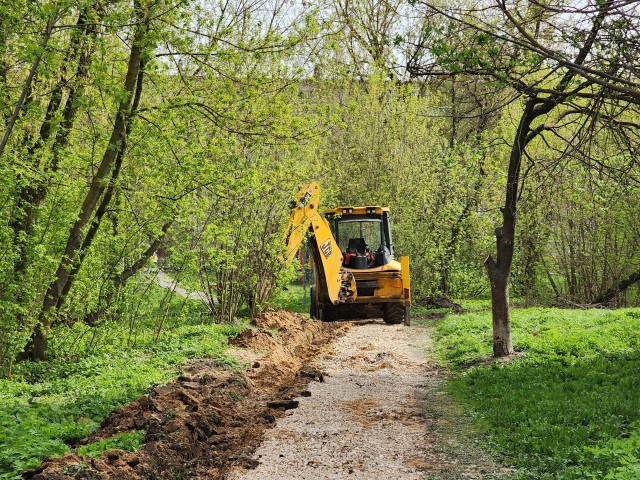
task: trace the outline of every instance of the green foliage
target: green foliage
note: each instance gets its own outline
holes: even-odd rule
[[[447,314],[451,313],[451,308],[431,308],[419,306],[411,306],[411,316],[424,316],[432,318],[436,317],[437,318],[445,316]]]
[[[177,328],[213,323],[211,315],[203,301],[191,299],[187,299],[157,285],[154,276],[141,276],[129,284],[122,294],[121,300],[113,304],[111,308],[104,312],[102,319],[94,325],[90,326],[78,321],[70,324],[61,324],[54,328],[54,334],[51,339],[51,355],[55,358],[63,358],[83,356],[88,354],[125,351],[131,348],[151,348],[160,340],[168,340],[163,333],[172,332]]]
[[[279,257],[281,226],[288,198],[301,179],[309,177],[295,152],[318,120],[300,104],[294,80],[300,69],[289,60],[298,55],[301,41],[317,28],[313,9],[302,6],[293,17],[264,23],[269,14],[267,6],[257,14],[241,1],[223,7],[215,2],[192,4],[168,0],[144,5],[153,21],[138,22],[140,13],[130,2],[115,1],[101,9],[92,3],[63,0],[35,6],[19,0],[11,9],[0,8],[0,122],[5,126],[22,90],[29,68],[40,53],[42,57],[34,84],[0,160],[0,248],[0,375],[10,375],[15,360],[41,321],[43,336],[51,333],[49,324],[99,321],[117,329],[129,328],[133,340],[146,303],[138,304],[149,286],[143,271],[155,251],[170,256],[171,273],[219,299],[208,306],[210,318],[230,322],[243,307],[253,312],[265,303],[282,270]],[[97,165],[117,148],[110,141],[119,137],[112,119],[128,95],[124,82],[133,45],[141,48],[144,72],[137,87],[140,103],[128,122],[125,148],[114,162],[98,170]],[[80,20],[100,27],[84,31],[80,28],[56,29],[46,48],[40,47],[48,19],[71,27]],[[50,289],[59,266],[69,258],[73,263],[68,281]],[[46,290],[61,297],[45,316],[43,302]],[[176,317],[157,314],[156,337]],[[107,185],[107,192],[96,190],[95,201],[85,201],[88,185]],[[69,242],[70,226],[80,218],[87,226]],[[92,348],[106,340],[92,338]],[[137,31],[141,41],[132,41]]]
[[[473,144],[462,142],[451,147],[450,122],[438,115],[450,108],[445,92],[414,84],[399,85],[376,73],[366,81],[341,85],[327,84],[317,91],[318,100],[325,100],[333,110],[335,126],[318,147],[318,154],[322,159],[321,169],[324,207],[343,205],[380,205],[391,207],[393,239],[397,256],[410,255],[413,288],[425,295],[441,291],[472,297],[486,293],[486,280],[479,254],[487,248],[492,228],[491,217],[477,213],[493,194],[498,177],[496,165],[499,155],[491,156],[492,150],[478,133]],[[465,130],[469,135],[477,126],[465,125]],[[340,103],[336,105],[335,95],[340,95]],[[332,173],[326,178],[325,170]]]
[[[104,452],[111,449],[119,449],[131,452],[137,451],[140,447],[144,439],[144,431],[140,430],[133,432],[120,433],[112,437],[78,447],[77,452],[80,456],[98,457]]]
[[[570,479],[593,478],[632,478],[637,465],[640,418],[640,389],[638,383],[640,368],[640,312],[631,309],[615,311],[600,310],[578,311],[546,309],[527,309],[513,311],[513,345],[520,356],[508,362],[486,362],[491,353],[491,323],[489,314],[475,313],[447,317],[435,327],[438,355],[450,366],[458,371],[458,377],[450,382],[451,392],[474,412],[481,426],[490,432],[494,448],[510,457],[514,464],[531,472],[527,478]]]
[[[487,311],[491,310],[491,299],[462,299],[464,300],[459,300],[459,302],[465,311],[470,313]]]
[[[276,308],[280,308],[304,314],[308,314],[310,310],[310,286],[306,285],[306,292],[302,285],[296,284],[294,285],[290,284],[284,287],[275,291],[270,301],[270,306]]]
[[[17,0],[0,5],[0,125],[6,128],[15,108],[19,114],[0,158],[0,379],[0,475],[10,479],[19,468],[36,465],[41,455],[59,455],[92,430],[107,412],[136,397],[152,383],[165,381],[186,359],[212,355],[227,366],[235,363],[223,354],[225,339],[236,332],[235,319],[275,305],[306,313],[299,285],[280,290],[293,276],[282,264],[282,230],[290,198],[300,183],[316,178],[324,189],[323,208],[342,204],[381,204],[392,208],[396,255],[410,255],[413,291],[476,299],[489,294],[482,259],[492,250],[505,181],[504,164],[523,109],[514,98],[532,84],[545,98],[560,73],[539,54],[491,34],[505,28],[501,12],[490,20],[462,15],[466,26],[432,15],[418,2],[381,4],[375,20],[368,5],[356,0],[342,14],[305,1],[283,6],[252,1],[148,2],[149,23],[129,1],[93,2]],[[637,319],[635,311],[573,313],[539,309],[514,313],[514,345],[525,354],[510,365],[470,369],[454,387],[489,421],[503,409],[513,415],[514,440],[496,440],[506,452],[520,451],[517,462],[584,475],[633,476],[637,449],[632,372],[637,366]],[[637,271],[640,260],[638,219],[640,191],[635,183],[634,143],[624,127],[636,123],[637,113],[621,104],[601,116],[587,108],[595,129],[580,127],[574,116],[545,119],[545,135],[527,146],[526,180],[521,194],[511,291],[529,302],[549,303],[559,296],[585,302]],[[456,368],[474,365],[492,352],[486,300],[463,300],[470,313],[438,324],[441,353]],[[127,129],[116,131],[119,106],[130,99],[124,84],[133,46],[143,49],[138,110],[126,113]],[[423,53],[451,74],[436,81],[397,81],[405,76],[390,66],[409,56],[419,62]],[[208,302],[184,299],[157,285],[151,260],[154,253],[162,257],[157,264],[184,287],[205,292]],[[41,331],[49,340],[49,361],[14,363],[33,335]],[[526,25],[554,24],[542,4],[521,10]],[[633,55],[633,43],[596,42],[596,48],[616,55]],[[555,152],[567,152],[566,139],[573,138],[578,163],[558,164]],[[622,21],[610,21],[601,30],[622,42],[628,29]],[[598,131],[604,122],[621,128],[614,136],[607,127],[595,135],[597,142],[582,142],[586,131]],[[632,288],[615,300],[621,305],[640,301],[640,289]],[[576,29],[562,40],[578,48],[588,32]],[[122,147],[118,160],[99,169],[100,159]],[[49,312],[42,307],[48,292],[62,295]],[[570,98],[573,108],[586,107],[583,92]],[[602,404],[604,421],[584,424]],[[54,285],[58,271],[71,273],[66,285]],[[75,236],[68,236],[73,222],[87,222]],[[87,198],[89,185],[108,188]],[[617,179],[593,164],[623,173]],[[549,34],[544,27],[535,36],[544,43]],[[44,33],[52,21],[56,27],[45,41]],[[629,402],[622,400],[624,386],[630,387]],[[24,83],[37,65],[33,84]],[[485,72],[486,80],[465,75]],[[487,406],[475,392],[493,400]]]

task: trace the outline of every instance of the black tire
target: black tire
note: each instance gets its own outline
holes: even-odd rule
[[[323,310],[322,321],[327,322],[332,322],[336,320],[337,318],[337,307],[331,304],[325,304],[323,308]]]
[[[405,318],[405,307],[400,303],[386,303],[384,310],[384,315],[383,319],[385,323],[390,324],[400,324],[404,322]]]
[[[317,306],[316,291],[316,287],[317,286],[313,285],[310,288],[310,317],[313,319],[318,319],[319,317]]]

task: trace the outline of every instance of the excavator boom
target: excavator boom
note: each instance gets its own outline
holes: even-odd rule
[[[320,186],[315,182],[310,182],[299,190],[290,204],[290,218],[285,231],[286,258],[289,263],[295,258],[296,253],[304,241],[308,238],[316,267],[318,288],[322,289],[331,304],[335,305],[354,302],[356,298],[356,284],[353,274],[348,270],[342,267],[343,261],[342,253],[333,236],[328,222],[319,214],[318,209],[320,198]]]

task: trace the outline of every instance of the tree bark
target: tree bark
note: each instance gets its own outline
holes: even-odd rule
[[[493,353],[495,357],[502,357],[510,355],[514,353],[511,334],[509,297],[508,292],[510,270],[506,274],[500,271],[497,265],[490,256],[485,261],[485,267],[488,273],[491,285],[492,305],[493,348]]]
[[[502,227],[496,229],[496,261],[489,255],[485,261],[484,265],[491,283],[492,299],[492,309],[494,332],[494,355],[498,357],[511,355],[513,352],[511,336],[508,289],[513,259],[516,227],[518,192],[522,160],[527,146],[530,142],[544,131],[544,124],[532,130],[531,126],[534,120],[549,113],[563,101],[564,97],[560,94],[544,99],[539,99],[532,97],[527,101],[518,126],[510,154],[505,199],[505,205],[501,208],[503,219]]]
[[[496,357],[508,356],[514,353],[512,344],[511,333],[508,288],[513,258],[516,220],[518,189],[522,158],[526,145],[531,123],[535,118],[535,100],[530,99],[525,106],[511,150],[510,157],[505,198],[505,205],[501,208],[503,219],[502,227],[496,230],[496,261],[489,255],[484,263],[491,284],[492,304],[493,338],[493,352]]]

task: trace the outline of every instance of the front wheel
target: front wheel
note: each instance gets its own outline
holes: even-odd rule
[[[384,314],[383,319],[385,323],[390,324],[400,324],[405,321],[406,309],[401,303],[387,303],[384,308]]]

